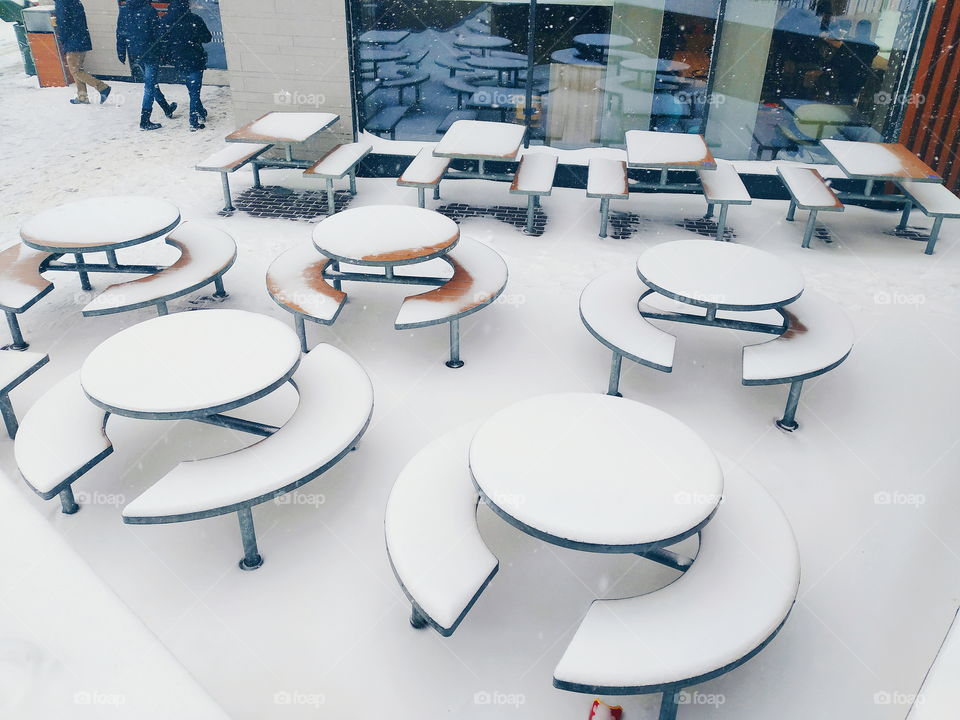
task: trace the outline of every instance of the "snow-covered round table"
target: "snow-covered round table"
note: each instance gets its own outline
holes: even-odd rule
[[[630,400],[597,394],[568,393],[539,396],[519,402],[492,415],[475,434],[469,452],[470,471],[476,486],[488,505],[501,517],[524,532],[557,545],[592,552],[646,554],[673,544],[695,533],[709,521],[719,505],[723,490],[723,475],[716,457],[701,437],[682,422],[656,408]]]
[[[493,35],[484,35],[473,33],[457,37],[453,44],[457,47],[469,49],[476,49],[480,50],[481,56],[486,56],[489,50],[506,48],[512,45],[513,41],[507,38]]]
[[[246,405],[276,390],[292,376],[300,361],[300,345],[296,334],[279,320],[266,316],[241,310],[211,309],[158,317],[130,327],[107,339],[91,352],[81,368],[80,379],[84,390],[93,403],[110,413],[134,418],[158,420],[195,419],[212,416]],[[230,418],[219,424],[230,426]]]

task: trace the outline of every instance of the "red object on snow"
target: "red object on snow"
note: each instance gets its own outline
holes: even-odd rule
[[[621,706],[609,706],[598,699],[595,698],[588,720],[621,720],[623,710]]]

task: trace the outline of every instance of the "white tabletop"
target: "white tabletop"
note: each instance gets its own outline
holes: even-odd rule
[[[409,31],[397,30],[368,30],[360,35],[359,39],[360,43],[384,45],[400,43],[410,35]]]
[[[180,222],[179,209],[168,201],[144,196],[107,196],[75,201],[45,210],[24,223],[20,230],[23,243],[31,248],[51,252],[93,252],[109,250],[135,245],[166,234]]]
[[[149,419],[177,419],[213,414],[244,405],[277,388],[291,376],[300,362],[300,345],[297,336],[285,323],[267,316],[240,310],[213,309],[183,312],[151,319],[128,328],[107,339],[91,352],[81,368],[81,385],[93,402],[107,411],[121,415]]]
[[[668,297],[697,306],[731,310],[759,310],[780,307],[797,299],[803,293],[804,279],[799,270],[770,253],[739,244],[695,239],[667,242],[644,252],[637,261],[637,270],[640,277],[649,287]]]
[[[616,34],[598,33],[587,33],[578,35],[573,38],[574,43],[590,46],[606,48],[625,47],[632,45],[635,41],[628,37]]]
[[[882,143],[832,140],[832,139],[821,140],[822,146],[827,150],[847,176],[854,179],[901,180],[911,180],[921,182],[943,182],[937,173],[905,146],[898,143]]]
[[[384,266],[402,265],[420,262],[443,255],[455,246],[459,239],[459,226],[452,220],[432,210],[400,205],[375,205],[346,210],[329,217],[315,226],[312,235],[314,245],[325,256],[352,264]]]
[[[490,35],[471,34],[457,37],[454,41],[454,45],[467,48],[484,49],[493,49],[507,47],[512,45],[512,41],[507,38]]]
[[[458,120],[451,125],[434,149],[433,154],[439,157],[492,160],[515,160],[523,140],[526,129],[523,125],[516,124],[484,121]]]
[[[689,69],[689,64],[683,62],[666,59],[659,59],[646,56],[636,56],[624,59],[620,63],[621,67],[629,70],[638,71],[657,71],[666,73],[677,72],[681,72]]]
[[[671,544],[695,531],[709,520],[719,503],[723,488],[722,472],[716,457],[701,437],[683,423],[661,410],[627,399],[598,394],[572,393],[537,396],[514,404],[488,418],[475,435],[470,449],[470,467],[476,486],[498,514],[527,533],[564,546],[603,552],[630,552]]]
[[[699,167],[714,168],[716,164],[713,157],[702,136],[693,134],[632,130],[625,133],[628,163],[631,167],[693,169]]]
[[[266,143],[286,145],[305,142],[337,122],[340,118],[335,113],[321,112],[269,112],[252,122],[236,130],[225,138],[226,142]]]

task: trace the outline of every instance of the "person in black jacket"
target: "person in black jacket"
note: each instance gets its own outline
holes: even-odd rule
[[[173,66],[177,70],[189,93],[190,103],[189,117],[192,130],[203,129],[207,113],[201,102],[200,95],[203,73],[206,68],[208,56],[203,44],[212,41],[211,34],[203,19],[191,11],[189,0],[171,0],[166,13],[161,20],[164,62]]]
[[[85,54],[92,49],[84,7],[79,0],[55,0],[54,14],[56,26],[57,39],[65,57],[69,70],[75,81],[77,97],[70,100],[71,104],[89,104],[86,85],[91,85],[99,92],[101,105],[106,100],[111,90],[107,84],[87,73],[83,68]]]
[[[117,54],[120,62],[125,62],[128,56],[132,67],[138,67],[143,75],[144,89],[141,111],[140,128],[144,130],[159,129],[161,125],[151,121],[152,104],[155,100],[168,118],[172,118],[177,106],[176,103],[168,103],[157,85],[157,75],[161,54],[159,16],[149,0],[126,0],[120,9],[117,27]]]

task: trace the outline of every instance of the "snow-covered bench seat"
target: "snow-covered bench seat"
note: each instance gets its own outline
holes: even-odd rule
[[[72,483],[98,464],[114,451],[105,431],[107,414],[88,399],[81,386],[79,371],[62,379],[35,402],[25,416],[15,437],[14,448],[15,461],[24,480],[43,499],[50,499],[59,494],[63,512],[72,515],[79,509],[72,491]]]
[[[639,298],[650,289],[638,278],[635,268],[629,267],[608,272],[591,281],[583,290],[580,299],[580,314],[582,322],[590,333],[613,353],[608,390],[609,395],[620,396],[619,387],[622,360],[624,356],[637,363],[668,373],[672,371],[676,337],[656,327],[643,317],[638,310]]]
[[[732,163],[722,160],[718,160],[715,169],[698,168],[697,172],[708,207],[706,217],[712,217],[715,205],[720,205],[720,210],[717,223],[716,240],[720,241],[724,240],[725,226],[729,205],[748,205],[752,204],[752,199],[737,171]]]
[[[354,142],[339,145],[328,152],[302,174],[306,177],[316,177],[324,179],[326,183],[327,199],[327,214],[332,215],[336,212],[335,204],[334,181],[345,176],[349,176],[349,189],[351,195],[356,195],[356,165],[372,151],[372,146],[366,143]]]
[[[323,276],[324,271],[333,261],[319,253],[310,241],[298,244],[284,252],[271,263],[266,274],[267,290],[273,300],[281,307],[294,315],[295,327],[301,342],[301,348],[304,353],[308,352],[305,324],[305,320],[327,325],[334,324],[348,296],[338,288],[331,285]]]
[[[425,148],[420,150],[403,172],[397,181],[397,186],[417,188],[418,196],[418,204],[421,208],[425,207],[425,189],[430,188],[434,190],[433,199],[440,199],[439,191],[440,183],[450,164],[450,158],[433,156],[431,148]]]
[[[55,285],[40,274],[41,266],[52,255],[47,252],[38,251],[18,243],[0,252],[0,308],[5,314],[12,337],[12,344],[4,349],[23,350],[30,346],[23,338],[17,315],[23,313],[53,289]]]
[[[934,219],[934,223],[929,235],[924,253],[929,255],[933,254],[943,221],[947,218],[960,218],[960,199],[943,184],[907,181],[899,181],[898,185],[910,201],[905,204],[903,216],[897,229],[906,230],[910,213],[914,206],[920,208],[925,215]]]
[[[854,333],[850,320],[838,306],[812,290],[806,290],[797,300],[782,308],[787,317],[787,329],[783,334],[772,340],[744,347],[742,354],[743,386],[791,383],[783,418],[776,421],[777,426],[790,432],[798,427],[795,417],[803,381],[830,371],[842,363],[852,350]]]
[[[815,230],[817,216],[820,211],[837,212],[845,211],[841,201],[816,169],[782,165],[777,167],[777,172],[791,196],[791,200],[786,219],[792,222],[797,209],[808,210],[809,216],[801,246],[808,249]]]
[[[7,432],[11,439],[15,437],[18,427],[18,422],[10,399],[9,393],[49,361],[49,356],[44,354],[21,352],[15,352],[11,350],[1,350],[0,355],[0,409]]]
[[[190,293],[211,283],[215,286],[214,297],[227,298],[222,276],[233,266],[237,256],[236,242],[228,233],[209,224],[188,222],[179,226],[167,236],[165,243],[179,249],[182,255],[175,263],[152,275],[145,276],[131,281],[112,285],[94,299],[83,309],[82,314],[88,317],[128,311],[151,306],[156,307],[158,315],[167,315],[167,302]]]
[[[453,269],[453,276],[443,285],[406,298],[401,307],[395,322],[396,330],[420,328],[437,324],[450,323],[450,359],[445,363],[449,368],[461,368],[464,363],[460,360],[459,320],[464,317],[480,310],[495,301],[502,292],[508,279],[508,269],[505,261],[496,251],[479,241],[462,236],[454,249],[442,257]]]
[[[259,168],[254,161],[272,146],[267,144],[230,143],[198,164],[195,169],[199,171],[217,172],[221,174],[224,199],[224,212],[231,212],[235,210],[232,201],[228,175],[248,164],[252,163],[255,187],[260,187]]]
[[[629,199],[629,188],[626,161],[595,157],[590,159],[588,165],[588,176],[586,194],[588,198],[600,198],[600,219],[599,238],[607,237],[607,229],[609,217],[609,203],[611,199]]]
[[[377,135],[388,134],[391,140],[396,140],[396,128],[399,123],[404,117],[408,111],[409,106],[388,106],[378,112],[364,124],[364,129]]]
[[[663,693],[660,720],[675,719],[680,690],[725,674],[748,661],[767,645],[784,625],[796,599],[800,577],[800,558],[793,531],[781,508],[759,482],[728,461],[724,461],[724,498],[714,518],[700,532],[700,548],[692,567],[674,582],[657,591],[637,597],[594,601],[554,671],[554,687],[569,691],[608,695]]]
[[[509,193],[526,195],[528,199],[526,223],[525,231],[529,234],[533,233],[535,207],[539,206],[541,196],[550,195],[552,191],[558,160],[557,155],[542,153],[530,153],[522,156],[514,176]]]
[[[401,471],[390,494],[385,513],[385,537],[388,556],[396,578],[412,606],[411,625],[419,629],[429,625],[443,636],[451,636],[498,570],[498,560],[487,548],[477,527],[478,493],[471,480],[468,469],[468,448],[476,427],[470,424],[439,437],[418,452]]]
[[[252,507],[289,492],[317,477],[340,461],[356,444],[367,428],[373,410],[373,389],[366,372],[352,357],[330,345],[318,346],[303,358],[292,379],[301,397],[297,409],[285,425],[268,437],[246,448],[224,455],[181,463],[123,509],[123,521],[130,524],[172,523],[211,517],[232,512],[238,513],[244,552],[241,569],[253,569],[261,565],[253,523]]]
[[[956,682],[960,673],[960,624],[955,616],[938,653],[929,669],[909,711],[906,720],[939,720],[955,717],[960,706],[960,685]]]

